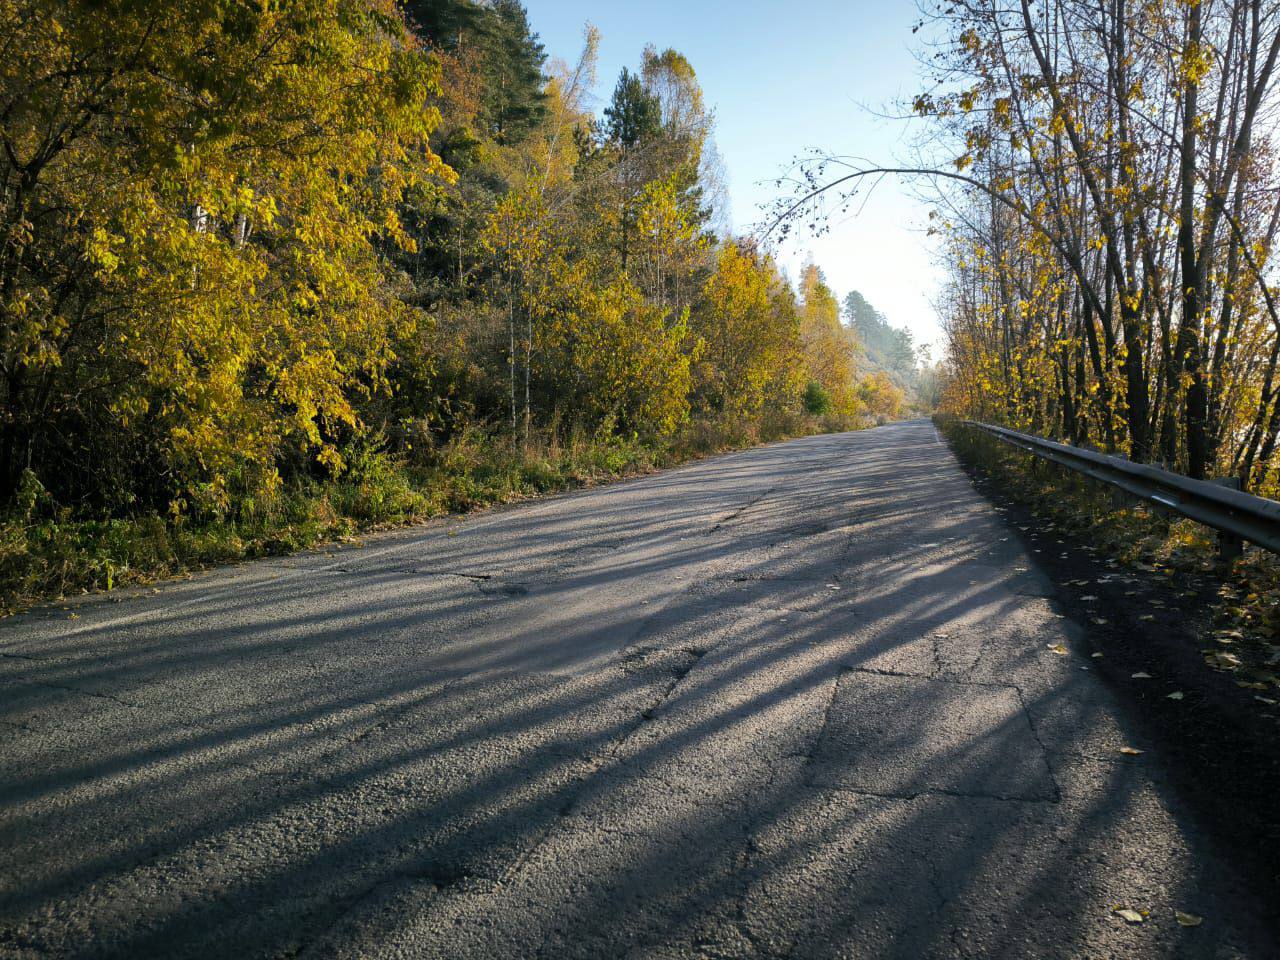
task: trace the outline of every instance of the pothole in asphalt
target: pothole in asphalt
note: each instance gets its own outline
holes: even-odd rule
[[[827,722],[813,756],[809,781],[813,786],[906,798],[928,793],[1029,801],[1056,801],[1058,795],[1044,751],[1036,737],[1017,690],[1010,686],[973,684],[930,678],[882,674],[853,670],[840,675]]]

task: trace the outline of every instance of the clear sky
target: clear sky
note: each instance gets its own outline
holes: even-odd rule
[[[742,230],[763,218],[758,206],[773,199],[777,191],[769,184],[797,153],[816,148],[887,162],[906,154],[904,123],[880,119],[875,114],[922,89],[910,29],[918,15],[915,0],[808,0],[787,4],[757,0],[632,0],[628,2],[577,0],[526,0],[530,19],[550,55],[573,62],[581,48],[583,26],[589,21],[602,31],[596,107],[601,110],[624,64],[635,70],[646,43],[677,49],[688,58],[717,117],[716,138],[727,169],[734,227]],[[860,213],[834,223],[830,234],[814,239],[805,231],[794,236],[780,253],[794,278],[807,252],[811,252],[839,297],[856,288],[895,325],[910,328],[918,342],[936,342],[939,334],[931,300],[939,280],[923,230],[928,208],[895,182],[882,182]]]

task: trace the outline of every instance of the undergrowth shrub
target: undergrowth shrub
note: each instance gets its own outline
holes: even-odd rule
[[[774,411],[755,419],[733,415],[687,421],[670,437],[657,439],[619,432],[610,417],[595,431],[553,429],[531,435],[527,444],[472,423],[437,445],[417,444],[411,453],[393,453],[383,435],[375,434],[351,443],[341,451],[346,470],[336,479],[297,482],[275,490],[242,497],[226,511],[198,516],[146,514],[108,519],[80,517],[69,508],[56,506],[32,474],[24,479],[15,508],[0,519],[0,615],[39,600],[145,582],[220,563],[297,551],[366,531],[599,482],[759,443],[857,426],[849,418]]]

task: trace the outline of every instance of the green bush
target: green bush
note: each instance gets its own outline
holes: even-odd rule
[[[805,410],[811,415],[820,417],[829,414],[832,410],[832,401],[829,393],[816,381],[809,381],[805,389],[802,400]]]

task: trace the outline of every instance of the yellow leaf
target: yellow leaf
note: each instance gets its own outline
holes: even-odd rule
[[[1239,657],[1233,654],[1219,651],[1215,651],[1205,658],[1207,664],[1212,667],[1222,670],[1232,670],[1237,669],[1240,665],[1240,661]]]
[[[1139,912],[1129,908],[1116,908],[1112,911],[1128,923],[1137,924],[1142,923],[1145,919],[1143,915]]]
[[[1053,652],[1060,655],[1067,655],[1070,650],[1061,643],[1050,645],[1049,644],[1048,649]]]
[[[1175,910],[1174,914],[1175,918],[1179,925],[1186,927],[1195,927],[1202,924],[1203,918],[1197,915]]]
[[[1142,755],[1145,751],[1128,746],[1119,748],[1119,752],[1124,755],[1135,756]]]
[[[1136,679],[1150,679],[1151,675],[1142,671],[1131,674],[1131,678]]]
[[[1166,696],[1167,699],[1176,700],[1181,700],[1185,697],[1182,691],[1174,691]]]

